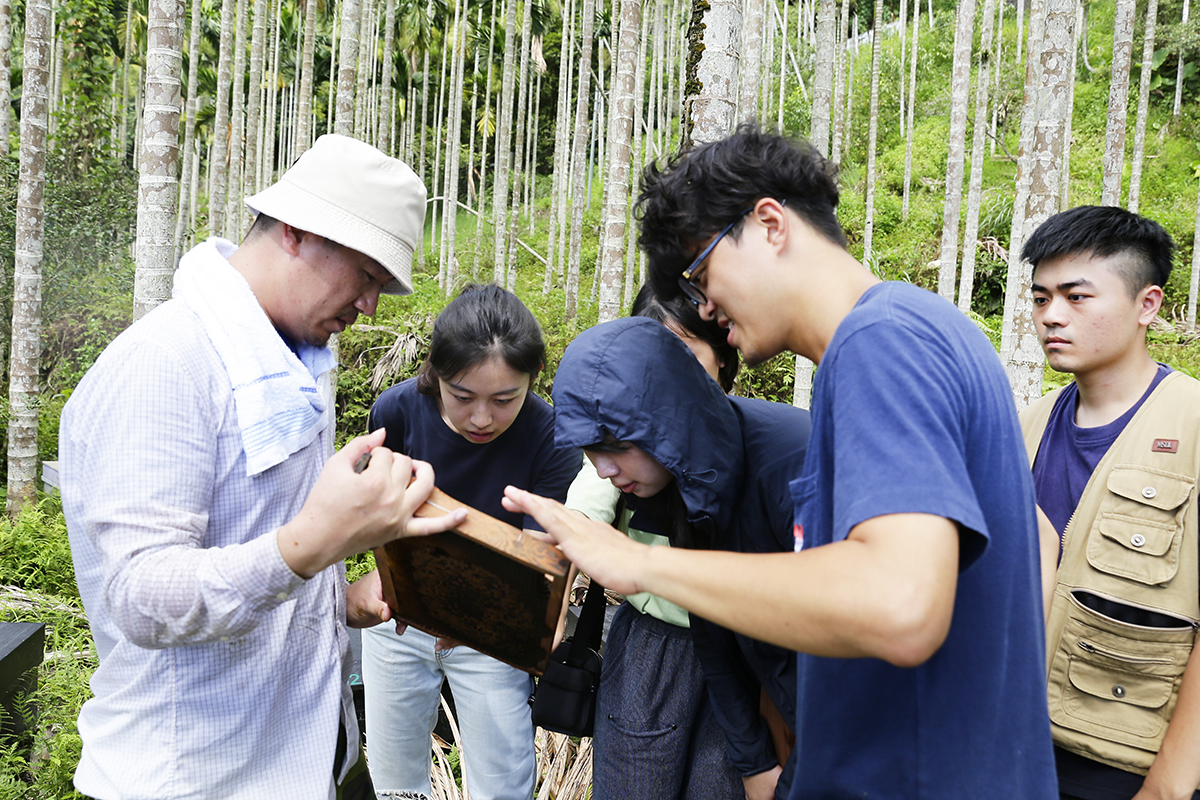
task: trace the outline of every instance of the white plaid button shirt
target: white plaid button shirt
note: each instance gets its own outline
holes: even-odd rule
[[[330,798],[339,715],[353,747],[358,733],[349,690],[349,647],[345,626],[344,568],[339,564],[304,582],[285,565],[276,543],[276,530],[298,513],[331,449],[331,430],[272,469],[248,478],[228,377],[194,314],[178,299],[154,311],[115,340],[80,384],[63,410],[60,438],[61,487],[78,583],[101,659],[91,684],[95,697],[84,705],[78,722],[84,748],[74,781],[81,792],[105,800],[120,798]]]

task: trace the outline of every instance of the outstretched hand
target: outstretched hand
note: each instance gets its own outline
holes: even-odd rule
[[[643,569],[651,548],[633,541],[609,525],[593,520],[554,501],[508,485],[502,503],[508,511],[531,515],[545,530],[549,537],[578,568],[602,585],[624,595],[647,591],[642,584]]]

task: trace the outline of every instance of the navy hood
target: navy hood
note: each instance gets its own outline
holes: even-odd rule
[[[679,338],[658,321],[635,317],[603,323],[583,332],[567,347],[556,373],[553,386],[556,444],[560,447],[585,447],[603,441],[607,435],[639,446],[674,476],[693,524],[709,533],[726,527],[736,502],[737,486],[744,469],[741,426],[730,401]]]

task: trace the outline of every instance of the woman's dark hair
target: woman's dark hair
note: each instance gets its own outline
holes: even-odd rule
[[[656,496],[660,498],[663,504],[657,510],[669,527],[668,538],[672,546],[689,549],[713,549],[712,535],[691,524],[687,507],[675,479]],[[584,447],[583,450],[600,453],[622,453],[628,451],[629,445],[636,443],[619,441],[610,433],[599,442]],[[619,523],[625,497],[622,493],[614,518],[615,524]]]
[[[714,320],[705,321],[700,316],[695,306],[681,294],[667,300],[662,300],[653,293],[652,286],[648,283],[643,285],[633,303],[631,315],[650,318],[669,326],[676,326],[689,336],[699,340],[711,347],[719,364],[718,382],[724,392],[731,393],[740,366],[737,350],[727,342],[727,332]]]
[[[470,284],[439,314],[434,323],[429,353],[418,373],[417,390],[423,394],[437,397],[440,379],[449,380],[495,356],[499,357],[514,371],[531,375],[531,384],[544,365],[545,347],[540,327],[533,315],[515,295],[493,284],[482,285]]]

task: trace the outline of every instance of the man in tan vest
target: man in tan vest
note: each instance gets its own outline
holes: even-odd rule
[[[1147,331],[1162,303],[1175,243],[1159,224],[1118,207],[1079,207],[1050,218],[1028,239],[1021,256],[1033,263],[1033,318],[1050,367],[1073,375],[1076,381],[1030,405],[1021,415],[1039,505],[1061,536],[1059,566],[1047,624],[1048,695],[1061,797],[1088,800],[1200,798],[1200,657],[1193,656],[1200,605],[1200,566],[1197,555],[1197,477],[1200,472],[1200,383],[1153,360],[1146,347]]]

